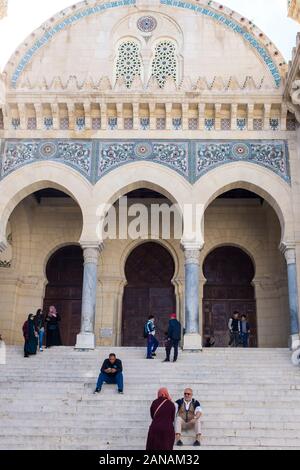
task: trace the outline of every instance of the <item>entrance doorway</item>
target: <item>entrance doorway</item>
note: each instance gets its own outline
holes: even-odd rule
[[[68,246],[58,250],[49,260],[47,265],[46,272],[48,283],[46,290],[44,302],[44,313],[48,312],[49,306],[54,305],[62,319],[60,327],[63,346],[75,346],[76,342],[76,337],[81,328],[81,312],[82,296],[83,274],[83,268],[84,262],[82,249],[78,246]]]
[[[172,281],[175,271],[175,266],[174,261],[170,253],[161,244],[149,242],[138,246],[130,255],[126,263],[125,270],[126,278],[128,283],[124,290],[123,305],[122,330],[122,346],[145,346],[145,340],[143,337],[143,327],[149,315],[153,314],[156,319],[157,333],[158,339],[162,340],[164,332],[168,330],[168,323],[170,314],[176,311],[176,299],[174,287]]]
[[[239,311],[241,315],[246,314],[251,328],[250,343],[250,347],[257,347],[257,322],[255,292],[252,283],[255,273],[254,265],[250,257],[242,250],[236,247],[230,246],[225,246],[216,249],[209,254],[205,260],[203,269],[204,275],[207,281],[204,287],[203,314],[204,345],[208,337],[215,337],[215,347],[227,347],[229,342],[228,323],[230,318],[234,311]]]

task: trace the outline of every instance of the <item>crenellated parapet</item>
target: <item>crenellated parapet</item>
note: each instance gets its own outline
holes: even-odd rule
[[[36,131],[51,131],[51,137],[55,137],[58,132],[64,132],[64,137],[68,137],[68,133],[77,133],[79,137],[91,137],[91,133],[99,133],[100,138],[103,131],[191,131],[195,132],[204,131],[293,131],[296,127],[294,114],[289,113],[286,104],[282,102],[283,89],[270,86],[263,77],[257,82],[249,75],[240,80],[233,76],[228,79],[218,76],[210,80],[202,76],[193,81],[190,77],[184,77],[178,86],[170,77],[161,88],[153,76],[145,87],[137,76],[129,89],[121,78],[112,83],[108,77],[104,76],[95,81],[90,77],[82,82],[74,75],[64,81],[61,77],[56,77],[52,80],[42,79],[37,83],[30,83],[28,78],[20,84],[17,90],[7,88],[5,101],[0,99],[0,135],[6,138],[15,137],[26,137]],[[4,93],[4,80],[0,84]]]

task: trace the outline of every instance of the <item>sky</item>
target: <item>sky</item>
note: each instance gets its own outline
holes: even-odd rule
[[[77,0],[53,0],[49,1],[43,0],[9,0],[9,4],[8,17],[0,21],[0,70],[3,70],[10,57],[18,47],[32,31],[39,27],[42,23],[59,11],[75,3]],[[220,3],[229,7],[251,20],[268,35],[282,53],[286,60],[291,60],[292,50],[296,43],[296,36],[298,31],[300,31],[300,25],[287,17],[287,0],[220,0]]]

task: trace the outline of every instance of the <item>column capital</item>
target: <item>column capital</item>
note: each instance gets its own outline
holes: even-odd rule
[[[185,264],[200,264],[200,253],[203,248],[204,244],[204,242],[198,241],[181,241],[181,246],[184,252],[185,258]]]
[[[296,262],[296,247],[295,243],[291,242],[282,242],[280,246],[280,251],[284,254],[286,261],[288,265],[297,263]]]
[[[203,248],[205,243],[204,242],[203,240],[198,239],[194,239],[182,238],[181,243],[181,247],[183,251],[191,251],[195,250],[202,251]]]
[[[104,248],[104,244],[102,243],[89,243],[81,242],[81,246],[83,250],[84,259],[85,263],[98,264],[99,256],[101,252],[102,252]]]

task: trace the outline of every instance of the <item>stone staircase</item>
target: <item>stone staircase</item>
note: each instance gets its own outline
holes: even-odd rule
[[[88,352],[77,352],[70,348],[53,348],[28,359],[23,359],[21,347],[7,347],[7,365],[0,365],[0,450],[36,449],[67,450],[144,450],[150,421],[149,408],[160,386],[167,386],[174,399],[181,398],[184,387],[191,386],[203,406],[203,440],[201,449],[300,449],[300,369],[292,365],[290,351],[284,350],[208,349],[201,353],[181,353],[179,363],[163,363],[164,351],[160,350],[157,360],[145,361],[144,350],[139,348],[102,348]],[[104,385],[101,395],[93,395],[100,364],[112,349],[123,361],[125,373],[125,394],[119,397],[114,386]],[[193,436],[185,436],[184,441],[189,447],[193,441]]]

